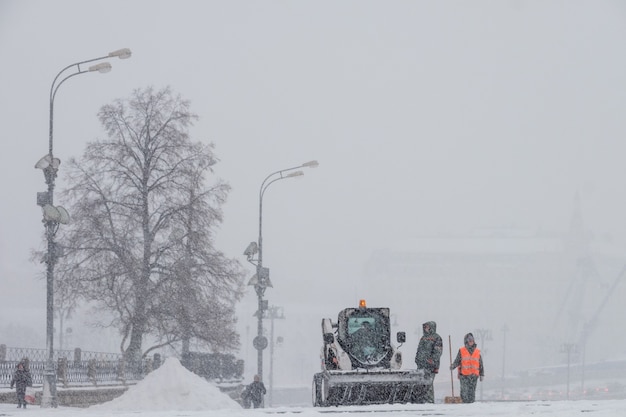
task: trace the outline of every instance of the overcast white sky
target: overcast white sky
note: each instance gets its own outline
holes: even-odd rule
[[[0,313],[4,323],[29,323],[30,345],[44,345],[45,287],[39,277],[45,266],[28,262],[31,249],[41,245],[43,229],[35,192],[46,190],[42,174],[32,166],[48,149],[48,94],[53,78],[64,66],[128,46],[133,52],[131,60],[110,60],[114,70],[107,74],[85,74],[67,81],[60,89],[55,102],[55,155],[64,161],[81,153],[86,142],[104,134],[95,115],[100,107],[139,88],[168,86],[189,100],[200,119],[191,132],[194,139],[214,142],[220,162],[215,171],[233,187],[217,242],[222,250],[244,262],[243,249],[258,236],[258,190],[265,175],[315,158],[321,165],[300,178],[274,183],[264,196],[264,264],[270,267],[275,288],[268,290],[271,305],[289,305],[285,324],[276,323],[283,335],[314,342],[290,346],[300,357],[302,380],[309,381],[317,362],[320,320],[365,297],[375,306],[384,294],[360,293],[364,264],[373,252],[409,237],[438,233],[465,234],[477,228],[515,227],[563,232],[568,228],[575,193],[580,193],[586,226],[598,235],[626,236],[624,175],[626,88],[626,55],[622,52],[626,31],[626,3],[622,1],[268,1],[110,0],[105,2],[0,0],[0,121],[3,149],[0,153],[0,280]],[[242,303],[242,328],[255,329],[253,292]],[[454,331],[459,344],[464,332],[483,325],[477,319],[452,330],[449,322],[439,324],[442,336]],[[406,311],[417,324],[434,318],[416,304],[416,311]],[[242,331],[243,353],[250,360],[252,335]],[[405,350],[410,362],[417,341],[414,336]],[[391,289],[408,298],[417,289]],[[62,163],[56,189],[64,188]]]

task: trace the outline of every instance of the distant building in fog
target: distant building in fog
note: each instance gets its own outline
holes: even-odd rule
[[[373,290],[379,282],[409,292],[417,322],[429,317],[439,320],[438,330],[443,336],[451,332],[458,341],[464,332],[482,328],[490,329],[489,338],[484,344],[490,357],[489,367],[492,375],[501,372],[505,355],[514,363],[506,367],[535,367],[562,363],[567,360],[563,345],[576,344],[573,361],[602,360],[626,354],[626,332],[621,331],[626,310],[626,284],[622,271],[626,262],[626,249],[617,247],[611,241],[596,239],[584,230],[578,199],[569,230],[560,234],[548,234],[540,231],[500,229],[480,230],[466,236],[435,236],[406,239],[373,254],[366,267],[367,285]]]

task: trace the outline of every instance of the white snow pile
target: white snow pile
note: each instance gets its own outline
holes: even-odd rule
[[[225,409],[241,409],[240,405],[226,394],[222,393],[216,386],[185,368],[177,358],[167,358],[160,367],[147,375],[142,381],[131,387],[121,396],[111,401],[90,407],[90,409],[120,411],[154,411],[165,410],[194,411]]]

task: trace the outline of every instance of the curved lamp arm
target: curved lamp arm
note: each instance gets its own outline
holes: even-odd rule
[[[89,72],[97,71],[103,73],[109,72],[112,66],[108,63],[102,63],[94,65],[85,70],[81,69],[81,65],[109,58],[128,59],[132,54],[130,48],[124,48],[109,53],[108,55],[81,61],[68,65],[58,72],[51,85],[49,98],[50,108],[49,142],[49,154],[52,159],[53,155],[53,109],[56,93],[61,84],[73,76]],[[75,66],[77,71],[67,76],[57,83],[58,79],[64,72]]]
[[[304,163],[298,166],[288,168],[276,171],[268,175],[262,182],[259,193],[259,226],[258,249],[258,267],[262,267],[262,205],[264,192],[271,184],[279,180],[304,175],[304,171],[298,171],[285,175],[283,174],[286,172],[296,170],[304,167],[311,168],[315,168],[319,166],[319,164],[315,159]],[[276,175],[280,176],[268,182],[269,179]]]

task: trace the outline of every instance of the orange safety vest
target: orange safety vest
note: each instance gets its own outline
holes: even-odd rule
[[[471,355],[466,347],[460,348],[461,356],[461,367],[460,371],[462,375],[479,375],[479,368],[480,364],[479,362],[480,356],[480,352],[477,347]]]

